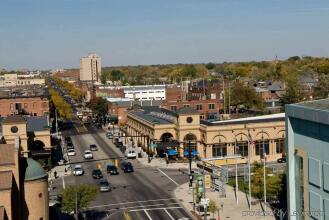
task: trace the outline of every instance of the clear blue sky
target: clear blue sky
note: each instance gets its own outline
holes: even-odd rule
[[[213,62],[259,60],[272,60],[277,54],[280,59],[295,55],[329,56],[329,0],[324,0],[0,0],[0,68],[13,69],[20,68],[41,69],[78,67],[80,57],[85,56],[89,52],[97,52],[102,58],[103,66],[130,65],[143,64]]]

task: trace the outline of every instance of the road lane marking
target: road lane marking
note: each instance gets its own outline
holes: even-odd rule
[[[175,205],[181,205],[178,203],[168,203],[166,204],[155,204],[147,205],[133,206],[127,207],[127,206],[119,208],[115,208],[106,210],[107,211],[117,210],[128,209],[145,208],[148,208],[154,206],[152,207],[156,206],[160,206]]]
[[[164,198],[162,199],[147,200],[139,201],[134,201],[128,202],[118,203],[112,204],[102,205],[87,207],[90,209],[101,207],[112,206],[118,205],[122,205],[136,203],[145,203],[150,202],[163,201],[170,200],[174,200],[177,198]]]
[[[158,210],[173,209],[183,209],[183,208],[179,206],[175,206],[173,207],[159,208],[153,208],[145,209],[141,209],[129,210],[129,212],[135,212],[147,210],[146,211]]]
[[[164,210],[171,219],[171,220],[175,220],[173,216],[169,213],[167,209],[164,209]]]
[[[63,175],[62,180],[63,189],[65,189],[65,182],[64,177]]]
[[[159,171],[164,175],[170,180],[177,186],[179,186],[179,184],[170,177],[159,168],[156,169]]]
[[[152,219],[148,212],[146,212],[148,211],[144,209],[144,213],[146,214],[149,219],[149,220],[153,220]]]

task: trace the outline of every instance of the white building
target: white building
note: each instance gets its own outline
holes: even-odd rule
[[[15,73],[11,74],[5,74],[1,76],[0,77],[0,87],[20,86],[33,85],[45,85],[45,79],[41,77],[34,74],[23,74],[19,75]]]
[[[101,59],[97,54],[93,53],[92,53],[87,56],[89,57],[84,57],[80,59],[80,80],[83,81],[96,81],[94,82],[100,81],[101,73]]]

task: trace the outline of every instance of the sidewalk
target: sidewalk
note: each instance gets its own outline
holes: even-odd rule
[[[189,169],[189,163],[175,162],[171,162],[167,164],[165,158],[153,158],[149,164],[148,162],[148,158],[146,153],[144,151],[143,153],[142,152],[143,156],[142,158],[136,158],[141,164],[147,167],[159,168],[170,169]],[[192,170],[197,168],[196,163],[192,161]]]
[[[266,212],[264,212],[260,203],[252,206],[251,210],[249,210],[248,202],[246,194],[240,191],[238,193],[238,204],[236,204],[236,199],[234,189],[233,187],[226,185],[226,198],[219,198],[219,194],[217,191],[213,192],[209,189],[206,190],[206,198],[209,198],[210,200],[214,200],[219,208],[219,219],[228,219],[237,220],[242,219],[247,220],[262,219],[271,220],[275,220],[272,211],[267,207]],[[181,203],[187,211],[193,211],[193,196],[192,192],[193,190],[189,188],[189,183],[186,183],[178,187],[177,187],[174,193],[175,196]],[[207,219],[212,219],[213,214],[208,212]],[[218,212],[215,212],[214,218],[218,220]],[[203,219],[203,212],[200,213],[201,218],[199,219]],[[266,217],[264,217],[264,213],[266,213]],[[197,208],[195,209],[198,214]]]

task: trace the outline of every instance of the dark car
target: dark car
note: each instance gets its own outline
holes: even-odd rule
[[[99,184],[100,188],[99,188],[101,192],[107,192],[111,191],[111,186],[109,182],[105,179],[102,179]]]
[[[118,175],[119,173],[116,166],[114,165],[107,165],[107,173],[109,173],[111,175]]]
[[[277,162],[280,163],[285,163],[286,161],[286,157],[282,157],[282,158],[277,159]]]
[[[74,147],[73,143],[68,143],[67,145],[67,149],[74,149]]]
[[[90,150],[93,151],[97,151],[98,150],[96,145],[95,144],[91,144],[93,145],[90,145]]]
[[[95,179],[99,179],[103,178],[103,176],[101,170],[97,169],[96,169],[92,171],[92,177]]]
[[[117,141],[119,142],[116,142],[115,146],[116,144],[116,147],[120,148],[124,145],[123,144],[121,141]]]
[[[120,168],[125,172],[123,173],[127,173],[134,172],[134,171],[133,167],[131,163],[126,161],[122,161],[120,165]]]
[[[71,143],[72,143],[72,141],[71,137],[65,137],[64,141],[65,141],[66,144]]]

